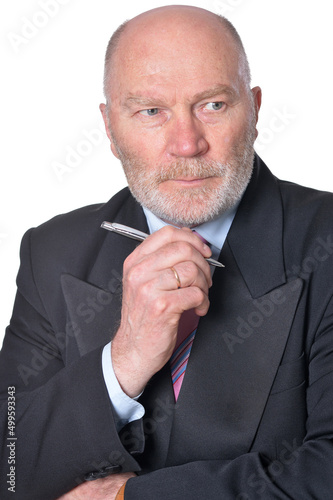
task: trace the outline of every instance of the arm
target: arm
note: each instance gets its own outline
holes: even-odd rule
[[[184,310],[197,307],[197,312],[202,315],[208,310],[208,288],[211,283],[210,270],[202,255],[210,256],[210,250],[190,231],[182,231],[171,228],[165,228],[136,249],[124,263],[124,275],[122,317],[121,325],[112,344],[112,353],[113,365],[120,384],[129,396],[134,397],[141,392],[152,375],[161,369],[171,356],[176,340],[179,318]],[[99,489],[97,481],[90,484],[81,485],[63,497],[69,500],[78,498],[97,499],[104,498],[104,490]],[[119,488],[114,488],[120,479],[124,480],[120,474],[100,481],[100,486],[105,487],[106,498],[113,498]],[[179,290],[175,276],[170,267],[176,266],[185,289]],[[165,306],[165,310],[159,310],[162,302]],[[133,477],[129,475],[126,479]]]
[[[126,472],[139,470],[138,464],[120,443],[115,425],[112,406],[104,382],[101,365],[101,349],[96,350],[65,367],[63,336],[56,332],[46,312],[36,286],[30,264],[29,233],[22,242],[22,265],[18,280],[18,290],[10,327],[8,328],[0,356],[1,412],[0,428],[2,443],[6,442],[8,436],[7,421],[7,397],[8,387],[15,387],[16,410],[16,421],[15,436],[17,440],[15,463],[17,497],[35,499],[56,498],[81,483],[84,475],[111,465],[119,465],[115,470]],[[0,480],[1,499],[8,496],[6,475],[9,471],[7,447],[2,445],[1,463],[5,465]]]
[[[30,264],[31,258],[27,235],[22,245],[23,263],[15,307],[10,327],[7,332],[1,356],[2,405],[1,428],[3,440],[7,439],[7,417],[6,394],[8,386],[14,386],[17,394],[16,435],[20,448],[15,465],[20,474],[17,481],[17,493],[28,495],[30,490],[32,499],[56,498],[72,489],[81,481],[84,474],[110,465],[118,465],[121,471],[137,471],[141,468],[120,442],[113,417],[113,412],[104,382],[101,366],[101,349],[94,351],[65,367],[62,350],[57,342],[57,335],[51,324],[36,286]],[[135,250],[125,266],[126,275],[135,278],[133,270],[141,267],[142,261],[152,263],[150,254],[154,253],[152,273],[143,275],[144,286],[139,289],[145,293],[137,298],[135,290],[139,283],[134,279],[134,286],[128,286],[123,307],[122,324],[116,337],[118,344],[114,361],[117,366],[116,374],[122,386],[131,397],[139,394],[151,376],[162,367],[170,356],[175,342],[179,317],[186,308],[197,307],[198,313],[204,314],[208,307],[208,293],[209,267],[201,255],[210,256],[210,250],[189,231],[171,230],[173,237],[168,247],[165,243],[170,240],[170,229],[163,232],[164,238],[153,237]],[[152,282],[160,296],[159,307],[164,293],[172,297],[166,312],[168,320],[164,321],[160,316],[160,311],[156,318],[158,324],[150,333],[157,333],[161,324],[168,324],[160,332],[163,343],[156,346],[161,351],[155,360],[155,351],[150,348],[152,337],[144,335],[146,329],[144,313],[147,303],[145,294]],[[188,288],[182,290],[185,299],[180,303],[175,277],[169,266],[180,264],[185,260],[191,261],[184,268],[182,275],[183,282]],[[148,313],[156,316],[156,308],[151,308]],[[6,464],[6,451],[3,446],[3,459]],[[32,354],[39,365],[32,364]],[[6,494],[6,484],[2,484],[2,489]],[[199,265],[192,265],[194,259]],[[141,336],[142,342],[135,342]],[[121,355],[125,348],[126,356]]]
[[[85,500],[83,499],[92,500],[123,500],[123,493],[127,480],[136,476],[132,473],[120,473],[122,474],[117,474],[93,481],[84,483],[59,498],[58,500]]]
[[[306,433],[303,443],[299,442],[297,447],[290,439],[275,459],[269,458],[261,453],[255,452],[244,454],[233,460],[201,461],[163,469],[128,481],[125,491],[125,500],[153,499],[153,498],[181,500],[184,496],[184,491],[195,492],[196,498],[243,500],[309,499],[324,500],[332,496],[333,488],[333,325],[333,300],[331,299],[326,308],[316,332],[316,336],[309,349],[309,355],[307,385],[307,410]],[[284,413],[288,413],[288,408],[283,408]],[[272,433],[274,429],[274,422],[272,422]]]
[[[104,378],[110,399],[112,403],[116,421],[116,425],[118,433],[127,423],[143,418],[144,413],[144,407],[136,401],[139,397],[132,399],[123,392],[121,388],[114,372],[110,352],[111,342],[104,347],[102,355],[102,366]]]

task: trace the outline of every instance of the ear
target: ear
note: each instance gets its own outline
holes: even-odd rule
[[[260,87],[259,86],[255,86],[257,87],[252,88],[251,92],[252,92],[255,109],[256,117],[256,125],[258,121],[259,111],[261,106],[262,98],[262,92]],[[256,138],[258,135],[258,131],[256,128]]]
[[[262,99],[262,92],[260,87],[259,86],[255,86],[257,87],[252,88],[251,92],[252,92],[254,102],[255,106],[256,116],[256,121],[258,121],[259,110],[260,110]]]
[[[105,127],[106,133],[110,141],[110,144],[111,150],[115,157],[119,159],[119,156],[115,147],[110,130],[109,123],[109,118],[106,104],[102,103],[101,103],[99,107],[100,110],[102,115]]]

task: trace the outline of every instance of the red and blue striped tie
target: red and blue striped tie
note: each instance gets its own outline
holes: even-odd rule
[[[181,316],[178,328],[178,334],[176,346],[170,360],[171,368],[171,373],[175,398],[177,400],[184,377],[194,338],[200,317],[195,314],[194,309],[190,310],[186,311]]]
[[[170,360],[171,373],[175,399],[177,401],[180,390],[185,374],[185,372],[199,321],[199,317],[192,308],[191,310],[185,311],[181,316],[178,328],[177,340],[175,348]],[[209,244],[203,237],[196,232],[196,233],[205,244]]]

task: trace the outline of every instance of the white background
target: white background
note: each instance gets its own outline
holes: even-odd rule
[[[39,224],[57,214],[88,204],[105,201],[126,184],[120,165],[110,152],[106,136],[96,131],[102,125],[98,105],[103,101],[102,82],[104,53],[109,37],[121,22],[151,8],[166,4],[158,0],[124,1],[100,0],[3,0],[0,5],[1,53],[0,131],[1,149],[0,269],[1,283],[0,320],[0,339],[10,316],[15,293],[15,279],[19,263],[18,253],[21,237],[28,228]],[[327,0],[224,0],[190,1],[182,0],[181,4],[192,4],[227,16],[236,26],[246,47],[252,70],[253,84],[263,88],[263,102],[259,126],[260,132],[257,151],[277,176],[320,189],[333,191],[332,161],[331,157],[333,102],[331,2]],[[71,164],[66,156],[74,150],[80,150]],[[95,144],[87,143],[87,136],[96,130],[89,138],[94,138]],[[60,175],[59,164],[68,169]]]

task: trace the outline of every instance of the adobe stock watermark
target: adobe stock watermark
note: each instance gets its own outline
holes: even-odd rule
[[[286,297],[282,289],[278,289],[272,291],[269,295],[259,299],[253,300],[253,309],[246,317],[238,316],[232,332],[224,332],[222,336],[228,349],[231,354],[235,353],[236,346],[242,345],[249,338],[255,333],[257,328],[261,327],[264,321],[272,316],[282,304],[286,301]],[[290,291],[295,293],[302,285],[302,279],[306,280],[314,272],[333,255],[333,235],[329,234],[325,238],[321,237],[316,238],[313,248],[302,260],[299,265],[293,264],[290,268],[286,270],[286,274],[288,281],[295,280]]]
[[[218,14],[226,16],[232,12],[242,4],[244,3],[244,0],[214,0],[212,3],[213,10]]]
[[[269,487],[276,482],[277,478],[283,474],[287,468],[296,462],[303,451],[302,447],[298,444],[296,439],[293,439],[292,444],[286,440],[282,441],[283,448],[281,450],[277,459],[273,460],[266,468],[258,468],[257,472],[249,475],[247,482],[247,492],[244,491],[236,496],[236,500],[248,500],[253,497],[254,492],[262,498],[262,496]]]
[[[236,322],[234,330],[232,333],[228,332],[224,332],[222,336],[228,349],[232,355],[235,351],[235,346],[242,344],[255,333],[256,329],[262,325],[266,318],[270,318],[274,313],[278,307],[286,301],[286,297],[283,292],[284,291],[277,289],[279,290],[274,290],[265,298],[253,300],[253,310],[248,314],[246,318],[239,316],[236,318]]]
[[[178,406],[173,397],[161,398],[159,397],[154,400],[154,408],[150,416],[143,416],[141,420],[142,424],[132,426],[131,430],[120,430],[120,440],[122,444],[126,449],[128,453],[133,454],[139,450],[143,440],[146,440],[157,431],[158,426],[162,424],[171,417]],[[110,454],[107,459],[100,462],[91,461],[91,465],[92,473],[104,473],[109,466],[114,467],[116,464],[122,466],[125,462],[125,456],[121,451],[113,450]],[[81,477],[77,477],[76,480],[77,485],[79,485],[86,480]],[[128,420],[120,421],[121,426],[126,426]]]
[[[75,322],[69,321],[65,327],[65,332],[57,332],[54,334],[48,333],[47,336],[49,340],[49,344],[44,346],[40,349],[35,347],[30,349],[31,358],[29,364],[19,364],[17,367],[18,374],[26,387],[29,385],[31,377],[35,378],[48,367],[49,363],[59,356],[56,346],[58,346],[58,350],[63,350],[68,344],[70,337],[76,337],[81,334],[81,330]]]
[[[291,268],[286,271],[288,278],[296,277],[304,279],[308,279],[309,275],[317,270],[320,264],[326,262],[333,254],[333,235],[329,234],[325,239],[323,237],[319,237],[315,240],[317,244],[309,255],[305,256],[301,263],[298,265],[293,264]]]
[[[59,182],[63,182],[64,178],[75,171],[82,163],[85,159],[93,154],[99,146],[103,143],[107,136],[106,137],[103,120],[95,127],[91,129],[82,129],[80,135],[80,139],[72,145],[67,145],[65,148],[65,153],[63,159],[60,161],[52,161],[51,167]]]
[[[86,297],[85,301],[81,302],[77,307],[75,312],[78,317],[83,319],[85,324],[91,324],[95,319],[98,314],[104,311],[105,307],[109,307],[112,302],[115,295],[120,295],[122,291],[122,275],[118,273],[114,268],[111,273],[113,277],[110,280],[107,286],[107,291],[100,289],[97,293],[95,297]]]
[[[85,300],[78,305],[75,312],[79,321],[68,321],[65,326],[65,331],[60,331],[52,333],[47,333],[45,340],[49,342],[41,348],[34,347],[30,349],[31,358],[28,364],[20,364],[17,368],[20,377],[26,387],[29,385],[31,379],[36,377],[47,368],[50,362],[59,355],[59,351],[63,351],[67,346],[70,338],[78,338],[82,334],[82,330],[79,325],[80,321],[86,324],[93,324],[95,319],[106,307],[110,307],[115,295],[121,293],[122,289],[122,276],[114,268],[111,273],[112,277],[108,283],[107,290],[99,289],[95,297],[87,296]]]
[[[255,148],[257,152],[263,151],[267,146],[273,142],[277,134],[283,133],[290,124],[296,119],[296,115],[288,110],[284,105],[282,109],[272,108],[272,116],[269,120],[267,127],[260,127],[258,136],[255,143]]]
[[[121,441],[123,445],[130,453],[138,450],[142,441],[142,429],[145,442],[157,431],[158,427],[170,418],[178,407],[178,403],[175,403],[174,397],[167,396],[163,399],[159,397],[155,399],[155,406],[150,416],[144,415],[142,419],[142,426],[135,426],[130,430],[121,431]],[[123,425],[127,424],[124,420]]]
[[[8,234],[4,233],[0,233],[0,247],[8,237]]]
[[[13,50],[17,53],[39,35],[44,28],[49,24],[50,20],[57,16],[62,6],[66,5],[72,0],[39,0],[38,3],[39,9],[34,12],[30,17],[21,17],[21,22],[19,32],[10,31],[7,36]]]

